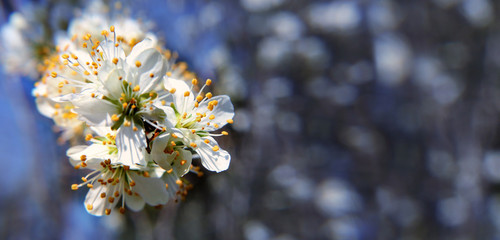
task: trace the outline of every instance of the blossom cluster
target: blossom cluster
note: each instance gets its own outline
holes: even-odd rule
[[[120,19],[114,22],[110,20],[110,26],[97,32],[91,25],[84,27],[85,21],[73,21],[79,27],[71,27],[66,37],[59,37],[56,44],[56,51],[41,64],[42,77],[35,85],[33,92],[39,111],[44,115],[53,119],[56,126],[62,131],[61,142],[69,141],[73,145],[67,152],[71,164],[77,169],[88,169],[91,173],[81,178],[82,182],[71,186],[74,191],[83,187],[89,188],[84,204],[89,213],[98,216],[109,215],[116,206],[122,214],[126,208],[137,211],[143,208],[146,203],[153,206],[162,205],[172,199],[183,198],[192,186],[184,177],[190,171],[202,176],[201,167],[192,165],[193,157],[198,156],[203,167],[211,171],[220,172],[229,168],[230,154],[221,148],[214,137],[229,134],[221,129],[224,125],[233,123],[234,109],[228,96],[214,96],[209,90],[213,80],[208,79],[202,84],[195,74],[187,71],[185,63],[175,63],[176,55],[164,49],[154,34],[142,31],[143,27],[139,22]]]

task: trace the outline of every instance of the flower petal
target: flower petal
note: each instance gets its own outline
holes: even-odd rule
[[[133,85],[139,85],[142,93],[150,91],[154,89],[163,78],[167,70],[167,63],[160,52],[155,49],[151,39],[146,39],[134,46],[134,47],[129,55],[126,60],[129,66],[136,66],[138,75],[137,77],[133,79]],[[138,66],[137,63],[141,63]]]
[[[164,181],[160,178],[144,177],[140,175],[135,172],[130,172],[130,177],[134,180],[137,185],[133,187],[133,191],[137,192],[145,201],[147,203],[153,206],[161,204],[165,204],[168,200],[168,196]]]
[[[187,109],[190,110],[194,107],[194,103],[195,97],[191,90],[191,86],[185,81],[172,78],[165,78],[164,83],[164,85],[165,89],[170,90],[175,89],[175,92],[172,99],[174,104],[179,112],[181,112],[186,111],[183,109]],[[190,92],[189,96],[184,96],[185,92]]]
[[[110,184],[106,185],[102,185],[98,182],[94,182],[94,186],[90,189],[85,198],[84,205],[87,211],[92,215],[101,216],[105,213],[105,209],[113,209],[117,203],[120,196],[116,197],[112,203],[109,201],[109,197],[113,195],[113,191],[114,193],[116,187],[114,187]],[[101,197],[101,193],[106,193],[104,198]]]
[[[118,109],[116,105],[113,104],[106,100],[98,98],[94,98],[89,95],[87,96],[82,96],[72,101],[72,102],[76,107],[73,111],[78,114],[80,119],[86,122],[90,125],[97,126],[112,126],[113,124],[111,117],[113,114],[118,113]]]
[[[109,154],[110,150],[109,146],[98,144],[93,144],[88,146],[84,145],[80,145],[72,147],[67,150],[67,155],[70,159],[69,158],[70,162],[74,167],[82,162],[82,156],[85,156],[86,159],[85,162],[87,164],[87,168],[92,169],[98,169],[102,168],[100,165],[101,162],[107,159],[113,159],[116,157]]]
[[[203,118],[199,124],[205,127],[205,131],[213,131],[223,127],[223,126],[227,124],[227,120],[234,118],[234,108],[229,97],[225,95],[220,96],[216,96],[204,101],[200,103],[198,109],[195,111],[202,113],[206,112],[207,117]],[[213,111],[208,110],[208,102],[215,100],[219,103],[213,108]],[[215,119],[209,119],[212,114]],[[207,126],[207,123],[211,124]]]
[[[197,146],[196,151],[200,156],[201,160],[203,166],[209,170],[212,171],[220,172],[228,169],[230,162],[231,158],[230,154],[226,151],[220,148],[216,151],[212,150],[214,146],[217,146],[217,142],[211,137],[205,137],[200,139],[202,141],[197,142]],[[210,143],[206,143],[202,140],[205,140],[208,139]]]
[[[128,208],[134,211],[138,211],[144,208],[145,202],[143,198],[134,194],[130,195],[126,194],[124,194],[125,199],[125,203]]]
[[[133,131],[133,126],[126,127],[122,125],[117,131],[116,140],[116,144],[118,151],[118,159],[114,163],[118,163],[129,166],[133,169],[135,169],[139,166],[136,165],[145,166],[147,164],[144,157],[143,151],[146,146],[146,139],[145,134],[142,128],[138,128],[138,131]]]
[[[115,42],[110,40],[99,43],[100,48],[103,49],[104,58],[110,61],[114,58],[123,59],[127,58],[123,49],[120,45],[117,47],[115,46]]]
[[[191,165],[192,159],[192,154],[191,152],[186,150],[180,149],[179,152],[179,156],[176,156],[173,163],[173,167],[175,171],[177,176],[184,176],[189,170]],[[172,155],[176,155],[174,152]]]
[[[108,94],[105,95],[109,96],[110,95],[115,99],[120,99],[122,93],[124,92],[123,87],[123,78],[126,74],[124,70],[122,69],[114,69],[108,73],[105,77],[104,86],[107,91]],[[120,77],[122,77],[122,80],[120,80]]]
[[[166,188],[169,200],[170,199],[172,199],[176,197],[176,194],[179,189],[179,187],[176,182],[180,179],[179,178],[174,172],[171,173],[165,173],[162,178],[165,183]]]

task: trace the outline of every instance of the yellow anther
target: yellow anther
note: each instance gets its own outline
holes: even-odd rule
[[[171,77],[172,73],[169,71],[165,74],[169,77]]]
[[[174,88],[172,88],[169,92],[172,94],[176,92],[176,89]]]
[[[123,108],[125,108],[129,105],[127,104],[129,103],[125,102],[122,104]]]
[[[86,155],[81,155],[80,158],[81,161],[85,161],[87,159]]]
[[[115,197],[119,197],[120,195],[121,194],[117,191],[115,191],[114,195]]]
[[[135,63],[136,67],[141,67],[142,63],[140,61],[136,61]]]
[[[196,130],[192,129],[191,129],[192,134],[195,134],[196,132]]]
[[[198,146],[194,143],[192,142],[191,141],[190,146],[194,148]]]
[[[193,85],[197,85],[198,84],[198,80],[195,78],[193,78],[192,81],[191,81]]]
[[[87,182],[87,179],[84,177],[83,177],[80,179],[84,182]]]
[[[82,45],[83,48],[87,48],[87,43],[85,41]]]
[[[185,113],[187,112],[183,113],[182,117],[184,120],[187,116],[187,113]]]
[[[233,124],[234,121],[232,119],[228,119],[227,121],[229,124]]]
[[[91,97],[94,98],[95,97],[95,93],[91,93]]]
[[[209,118],[211,120],[215,119],[215,116],[214,115],[210,115]]]
[[[206,97],[209,99],[213,97],[211,96],[213,96],[211,92],[208,92],[206,95]]]
[[[78,56],[74,55],[76,54],[71,53],[71,57],[76,60],[78,59]]]
[[[84,72],[84,76],[85,75],[87,76],[91,74],[86,70]]]
[[[131,125],[132,124],[128,121],[125,121],[123,125],[126,127],[130,127]]]
[[[106,193],[104,192],[100,194],[101,199],[102,198],[105,198],[106,197]]]
[[[167,182],[165,185],[166,190],[167,189],[168,191],[169,186]]]
[[[118,63],[118,58],[113,58],[112,61],[115,65],[116,64]]]
[[[161,104],[164,105],[166,105],[166,101],[165,100],[161,100]]]
[[[140,86],[138,85],[136,85],[133,89],[134,92],[136,92],[140,91]]]
[[[88,189],[89,188],[93,188],[93,185],[89,183],[90,184],[87,184]]]
[[[77,62],[73,63],[74,68],[75,67],[79,67],[77,66],[81,65]]]
[[[177,146],[176,145],[174,141],[172,141],[169,143],[173,146]]]
[[[105,213],[106,215],[110,215],[111,211],[111,209],[105,209]]]
[[[135,181],[131,180],[129,183],[130,186],[133,187],[136,185]]]
[[[119,119],[120,118],[116,115],[118,114],[113,114],[111,118],[113,121],[118,121]]]
[[[71,187],[72,190],[77,190],[78,189],[78,185],[76,184],[72,184]]]
[[[215,123],[214,122],[214,126],[215,128],[219,128],[219,125]]]
[[[86,141],[90,141],[93,137],[93,135],[91,134],[87,134],[85,138]]]
[[[182,165],[186,164],[187,161],[185,160],[181,160],[180,164]]]
[[[145,177],[150,177],[149,172],[145,171],[143,173],[144,178]]]
[[[212,82],[212,80],[211,79],[207,79],[205,84],[208,86],[210,86]]]
[[[106,36],[108,36],[108,31],[104,30],[102,30],[101,33],[101,35]]]
[[[111,32],[115,32],[115,28],[112,24],[112,26],[110,26],[110,30]]]
[[[177,179],[176,182],[177,185],[182,185],[183,184],[181,180],[179,179]]]
[[[203,97],[200,95],[199,94],[196,98],[196,101],[200,102],[201,100],[202,102]]]
[[[86,207],[88,211],[94,210],[93,209],[93,205],[91,204],[87,204],[87,206]]]
[[[203,141],[207,144],[211,142],[207,139],[206,139]]]
[[[169,174],[173,172],[173,171],[172,167],[171,169],[167,170],[168,175]]]
[[[153,78],[154,76],[154,74],[152,73],[150,73],[150,77]]]
[[[108,201],[111,203],[113,203],[115,199],[114,197],[108,197]]]
[[[55,78],[59,75],[55,72],[51,72],[51,76],[54,78]]]
[[[138,128],[134,126],[133,129],[133,131],[138,131]]]
[[[178,137],[175,133],[172,133],[171,136],[175,138],[179,138]]]
[[[228,135],[228,133],[229,132],[225,131],[220,132],[224,135]]]
[[[219,147],[217,146],[215,146],[211,149],[214,151],[218,151],[219,149]]]
[[[125,208],[124,207],[120,207],[119,210],[120,213],[123,214],[125,213]]]
[[[199,105],[198,101],[197,103],[196,101],[194,104],[195,107],[198,107]]]
[[[64,59],[68,59],[69,57],[69,55],[67,54],[62,54],[61,58],[62,57]]]
[[[187,91],[184,93],[184,97],[186,97],[190,95],[190,93],[191,92]]]

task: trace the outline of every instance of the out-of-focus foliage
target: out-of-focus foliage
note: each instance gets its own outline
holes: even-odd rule
[[[166,41],[166,46],[176,51],[201,78],[212,77],[219,94],[229,94],[235,103],[236,114],[230,135],[220,142],[233,156],[228,172],[192,180],[196,185],[183,203],[168,205],[162,209],[98,219],[87,215],[80,204],[83,196],[70,193],[69,183],[77,178],[64,157],[64,148],[46,144],[57,138],[50,132],[50,121],[37,114],[29,94],[31,88],[29,80],[10,82],[6,76],[0,82],[1,99],[4,104],[0,143],[4,170],[0,178],[2,190],[0,201],[0,238],[75,239],[139,238],[285,240],[300,239],[498,239],[500,235],[500,142],[497,129],[500,106],[500,23],[499,2],[491,0],[373,1],[298,1],[290,0],[190,1],[126,1],[121,5],[128,6],[132,14],[156,22],[155,28]],[[3,22],[21,3],[6,5],[2,0],[0,15]]]

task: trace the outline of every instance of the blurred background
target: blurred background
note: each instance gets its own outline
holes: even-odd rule
[[[87,214],[83,206],[85,191],[71,191],[69,186],[81,177],[82,172],[73,170],[64,155],[68,145],[58,145],[51,121],[38,113],[31,92],[36,74],[15,75],[2,72],[0,79],[0,163],[3,168],[0,175],[0,239],[245,239],[250,240],[355,239],[500,239],[500,138],[498,129],[500,108],[500,2],[492,0],[421,0],[399,1],[384,0],[330,1],[281,0],[164,0],[160,1],[123,1],[122,5],[131,16],[152,22],[154,31],[165,40],[167,48],[179,53],[179,60],[184,61],[203,79],[214,78],[216,93],[230,95],[236,110],[235,123],[227,128],[231,134],[218,142],[233,155],[230,170],[217,174],[206,173],[202,178],[192,178],[195,185],[184,202],[168,204],[161,209],[147,208],[142,212],[98,218]],[[31,35],[26,37],[41,42],[50,42],[53,30],[66,28],[69,21],[86,5],[85,1],[33,1],[1,0],[0,22],[5,26],[14,10],[32,18]],[[7,56],[9,49],[2,49],[2,58],[14,58],[23,54],[20,49]],[[2,31],[3,36],[14,36],[7,31]]]

